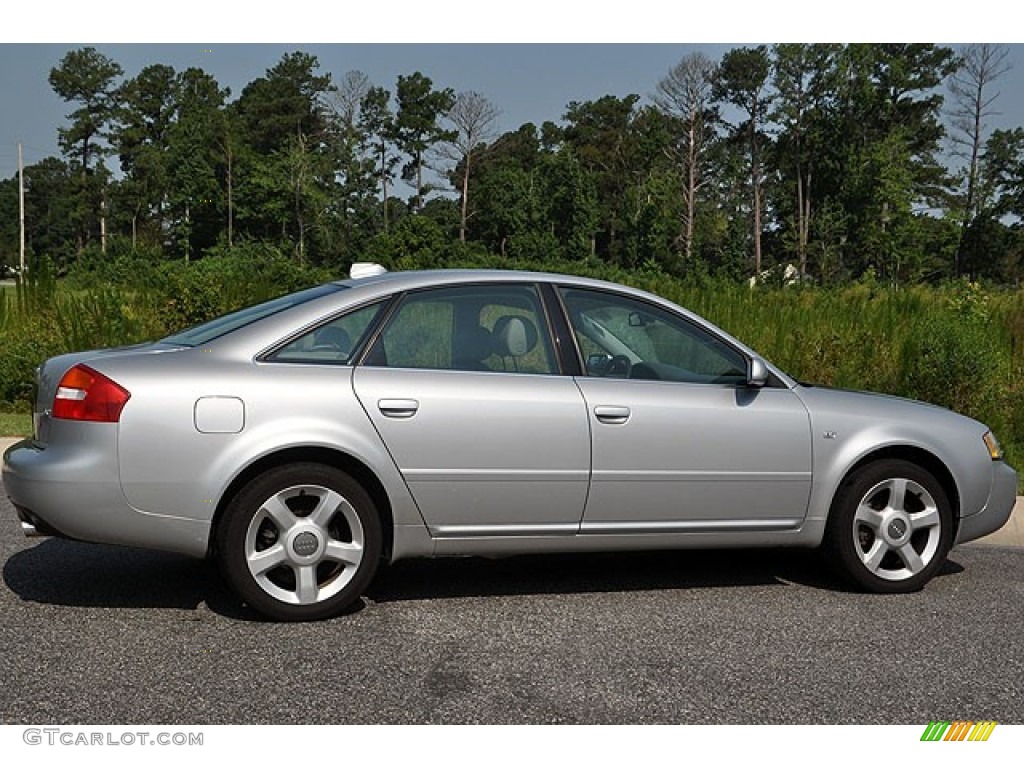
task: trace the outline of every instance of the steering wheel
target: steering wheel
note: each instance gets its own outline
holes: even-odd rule
[[[620,378],[629,378],[632,371],[632,363],[628,356],[619,354],[612,356],[607,365],[605,372],[605,377]]]

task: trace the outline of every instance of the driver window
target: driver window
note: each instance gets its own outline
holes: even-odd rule
[[[563,289],[561,293],[589,376],[717,384],[743,384],[746,380],[746,358],[739,352],[698,325],[658,307],[632,298],[599,291]]]

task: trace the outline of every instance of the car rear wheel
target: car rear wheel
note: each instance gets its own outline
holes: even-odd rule
[[[903,460],[882,460],[860,468],[844,481],[833,502],[824,544],[833,564],[856,585],[868,591],[882,593],[901,593],[919,590],[940,568],[952,544],[953,534],[953,518],[951,506],[942,487],[931,474],[919,466]]]
[[[380,519],[371,498],[355,480],[337,468],[314,463],[298,463],[271,469],[244,486],[227,507],[218,530],[219,557],[225,577],[242,599],[258,612],[275,620],[294,621],[323,619],[338,614],[354,602],[370,582],[380,559],[382,537]]]

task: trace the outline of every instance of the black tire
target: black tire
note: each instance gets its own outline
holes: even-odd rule
[[[885,459],[866,465],[853,472],[841,485],[831,506],[823,547],[831,565],[852,584],[866,591],[877,593],[906,593],[920,590],[941,567],[952,545],[954,529],[952,508],[945,492],[933,475],[916,464],[903,460]],[[904,501],[898,500],[902,488]]]
[[[242,600],[263,616],[280,621],[312,621],[336,616],[354,603],[372,580],[380,560],[383,539],[380,518],[372,500],[359,483],[338,468],[316,463],[295,463],[271,469],[246,484],[229,503],[217,529],[218,556],[225,578]]]

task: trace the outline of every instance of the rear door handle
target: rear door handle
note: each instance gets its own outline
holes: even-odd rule
[[[630,408],[623,406],[596,406],[594,409],[594,414],[598,421],[607,424],[623,424],[627,422],[631,414]]]
[[[415,415],[418,410],[419,404],[417,400],[411,399],[382,399],[378,401],[378,407],[380,411],[385,417],[394,418],[410,418]]]

